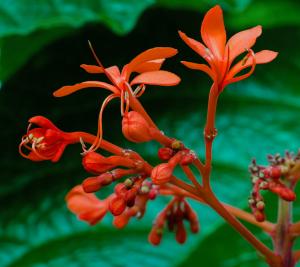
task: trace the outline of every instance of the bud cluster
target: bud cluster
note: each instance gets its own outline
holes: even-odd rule
[[[250,196],[248,202],[253,214],[257,221],[261,222],[265,220],[265,203],[263,197],[261,193],[262,190],[267,190],[278,195],[282,199],[286,201],[293,201],[296,199],[296,195],[293,190],[293,181],[289,179],[289,175],[290,170],[294,167],[296,162],[300,160],[300,152],[295,157],[292,153],[287,152],[283,158],[278,154],[268,156],[269,165],[267,166],[258,165],[254,159],[249,167],[249,172],[251,173],[252,185],[252,191]]]
[[[150,243],[154,245],[159,245],[161,241],[163,234],[164,228],[167,227],[169,231],[175,233],[176,241],[182,245],[186,240],[187,235],[184,224],[184,220],[188,221],[190,225],[190,228],[193,233],[197,233],[199,230],[199,223],[197,214],[195,212],[184,198],[175,197],[164,209],[157,217],[154,223],[151,231],[148,238]]]
[[[156,184],[163,184],[168,182],[171,180],[174,170],[177,165],[185,166],[191,164],[195,161],[197,157],[194,151],[184,148],[180,142],[176,140],[172,143],[171,147],[163,147],[158,150],[158,157],[163,161],[167,161],[166,163],[162,163],[156,166],[152,171],[151,175],[152,181]]]

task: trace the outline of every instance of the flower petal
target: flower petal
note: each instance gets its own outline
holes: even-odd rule
[[[82,82],[74,85],[68,86],[64,86],[54,92],[53,95],[56,97],[63,97],[71,94],[82,89],[93,87],[106,89],[111,91],[115,93],[118,93],[118,90],[114,86],[104,82],[94,81],[85,81],[87,82]]]
[[[128,80],[130,75],[136,68],[138,66],[142,63],[158,59],[162,59],[171,57],[177,54],[178,50],[174,48],[168,47],[156,47],[147,50],[138,55],[129,63],[127,65],[124,71],[125,73],[121,72],[123,76],[124,74],[125,80]]]
[[[272,61],[277,57],[278,53],[270,50],[263,50],[255,54],[255,58],[256,64],[263,64],[268,63]],[[238,63],[231,68],[227,76],[227,79],[231,79],[232,78],[241,71],[246,68],[251,66],[253,62],[254,61],[250,58],[246,61],[248,62],[244,62],[244,60],[239,61]]]
[[[99,73],[103,73],[104,71],[104,69],[102,67],[94,65],[82,64],[79,66],[84,69],[87,72],[93,74]]]
[[[262,30],[261,26],[257,26],[240,32],[234,35],[229,39],[227,43],[227,47],[229,47],[229,64],[231,64],[234,59],[239,55],[252,47],[255,44],[257,37],[261,36]]]
[[[161,67],[161,66],[165,60],[166,59],[155,59],[157,60],[153,60],[145,62],[136,66],[134,71],[140,73],[146,72],[159,70]]]
[[[184,42],[192,49],[198,54],[202,57],[207,60],[207,56],[206,58],[207,53],[206,48],[202,43],[195,40],[189,37],[184,33],[180,31],[179,30],[179,35]]]
[[[217,59],[221,60],[223,56],[226,40],[226,32],[224,24],[222,8],[218,5],[209,10],[206,14],[203,20],[201,28],[201,35],[203,40],[206,45]]]
[[[159,85],[164,86],[171,86],[176,85],[180,82],[180,78],[176,75],[173,73],[166,71],[160,70],[158,71],[146,72],[139,75],[134,78],[130,85],[139,84]]]
[[[211,69],[210,67],[205,64],[201,64],[185,61],[181,61],[182,64],[191,69],[203,71],[204,72],[210,76],[213,81],[214,79],[214,74]]]
[[[61,132],[61,130],[54,125],[50,120],[43,116],[34,116],[29,119],[28,122],[31,123],[35,124],[42,128],[49,129],[50,129]],[[32,130],[36,130],[38,129],[34,129]]]

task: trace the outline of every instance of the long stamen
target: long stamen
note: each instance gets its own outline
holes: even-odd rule
[[[84,152],[85,153],[93,151],[95,151],[100,147],[102,139],[103,133],[103,127],[102,122],[103,112],[108,103],[115,98],[116,98],[119,96],[115,94],[111,94],[105,99],[102,105],[99,113],[98,122],[98,131],[95,139],[92,145],[89,149]]]
[[[121,93],[120,99],[121,103],[120,104],[120,108],[121,116],[125,115],[124,114],[124,104],[125,94],[125,90],[122,90]]]
[[[134,90],[133,95],[138,98],[145,92],[146,86],[144,84],[139,86]]]
[[[97,56],[94,49],[93,48],[93,47],[90,41],[88,40],[89,47],[98,65],[103,68],[104,71],[105,69],[103,65]]]
[[[128,91],[126,91],[124,92],[125,104],[125,114],[128,113],[130,106],[129,100],[129,96]]]

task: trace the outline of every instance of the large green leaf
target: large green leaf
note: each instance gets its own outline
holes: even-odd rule
[[[48,0],[34,1],[33,0],[27,1],[18,0],[16,1],[4,0],[0,2],[0,80],[4,81],[29,59],[33,54],[38,52],[41,48],[59,38],[71,33],[73,29],[88,23],[102,23],[118,34],[124,34],[129,32],[134,26],[141,13],[148,7],[154,3],[154,0],[93,0],[89,1],[75,0],[58,0],[52,1]]]
[[[202,127],[204,123],[206,102],[209,85],[208,78],[197,72],[187,71],[176,62],[180,59],[196,58],[179,40],[176,34],[178,16],[182,17],[181,28],[195,32],[195,26],[189,22],[202,19],[193,12],[175,12],[166,20],[167,10],[156,10],[146,15],[130,36],[118,37],[105,30],[92,25],[66,39],[49,46],[14,77],[5,84],[0,96],[2,131],[2,150],[5,157],[1,158],[0,199],[2,209],[0,215],[0,261],[3,267],[12,266],[24,267],[59,266],[165,266],[235,266],[252,263],[258,264],[255,252],[239,235],[234,232],[209,208],[193,203],[199,214],[202,228],[198,236],[189,235],[187,244],[181,246],[176,244],[173,234],[166,234],[161,247],[152,247],[147,242],[147,235],[156,214],[168,200],[161,197],[150,203],[145,217],[140,221],[132,221],[126,230],[118,231],[111,228],[111,217],[107,217],[102,223],[92,228],[79,221],[65,207],[64,196],[70,188],[82,181],[86,176],[80,165],[80,146],[68,149],[60,162],[54,165],[50,163],[33,163],[20,158],[17,153],[17,144],[26,127],[28,117],[38,114],[45,115],[56,122],[58,126],[68,131],[81,129],[95,132],[98,108],[105,94],[93,89],[83,91],[63,99],[51,99],[51,92],[59,86],[93,78],[79,71],[79,63],[94,63],[86,46],[86,36],[101,34],[106,37],[95,43],[95,47],[105,65],[125,63],[141,51],[155,45],[171,45],[179,48],[182,54],[169,64],[183,79],[180,86],[173,88],[148,88],[141,100],[161,128],[167,134],[181,139],[203,157]],[[258,44],[258,48],[280,50],[280,58],[266,66],[258,66],[254,75],[246,81],[228,88],[221,97],[218,112],[217,126],[219,131],[214,147],[213,187],[221,199],[242,208],[246,207],[250,186],[247,167],[253,155],[264,163],[266,154],[299,148],[300,127],[298,123],[300,107],[299,101],[300,93],[297,85],[300,57],[297,43],[300,39],[299,28],[284,27],[265,31]],[[125,147],[135,147],[150,163],[154,161],[157,146],[152,143],[136,146],[124,142],[120,132],[120,122],[119,105],[115,102],[105,112],[105,138]],[[267,209],[275,209],[274,199],[267,200]],[[155,37],[149,40],[149,33],[155,31]],[[295,214],[300,216],[300,209],[295,208]],[[285,43],[292,38],[294,43]],[[209,249],[216,246],[216,251]]]
[[[292,25],[300,25],[300,19],[298,15],[298,11],[300,7],[300,3],[298,1],[290,0],[285,1],[279,0],[266,0],[262,1],[258,0],[229,0],[215,1],[205,0],[201,1],[193,0],[158,0],[158,5],[174,8],[194,10],[203,12],[209,9],[212,5],[217,4],[221,5],[229,13],[226,18],[227,20],[227,24],[236,29],[240,29],[242,27],[249,27],[260,24],[269,27]]]

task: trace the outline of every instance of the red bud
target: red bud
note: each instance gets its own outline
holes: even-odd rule
[[[172,176],[173,170],[173,168],[167,163],[163,163],[158,165],[152,170],[151,177],[153,183],[158,185],[166,183],[170,181]]]
[[[190,151],[191,152],[189,152],[183,156],[180,162],[180,164],[184,166],[187,165],[191,164],[192,163],[196,160],[197,157],[196,157],[195,153],[194,153]]]
[[[120,197],[116,196],[112,198],[109,203],[109,209],[111,213],[115,216],[117,216],[123,213],[126,208],[126,203],[124,199]]]
[[[256,210],[253,215],[254,215],[255,219],[259,222],[263,222],[265,220],[265,216],[263,212],[258,210]]]
[[[154,226],[151,231],[148,237],[149,242],[153,245],[155,245],[155,246],[160,244],[162,237],[162,228],[159,228]]]
[[[149,123],[144,119],[144,117],[137,112],[133,111],[130,111],[123,116],[122,125],[122,130],[123,134],[128,140],[136,143],[145,142],[149,141],[153,139],[151,135]]]
[[[115,167],[115,165],[109,164],[107,162],[106,158],[103,156],[95,152],[89,152],[83,156],[82,162],[83,166],[85,169],[87,171],[94,174],[100,174],[108,171]]]
[[[123,213],[124,214],[118,215],[120,216],[115,216],[113,220],[113,224],[116,228],[121,229],[125,227],[128,223],[130,219],[130,215],[129,217],[128,215]]]
[[[165,147],[161,148],[158,151],[158,157],[163,161],[167,161],[174,155],[174,151],[171,148]]]
[[[103,186],[109,185],[113,180],[112,174],[108,172],[106,173],[104,173],[97,177],[90,177],[84,180],[82,184],[83,188],[86,193],[90,193],[98,191]]]
[[[181,244],[185,243],[187,236],[187,234],[182,220],[177,223],[176,237],[176,241]]]

